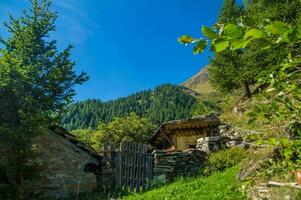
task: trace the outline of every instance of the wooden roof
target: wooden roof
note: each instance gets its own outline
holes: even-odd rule
[[[162,137],[165,137],[167,140],[166,136],[175,134],[176,133],[181,133],[190,132],[195,130],[199,130],[205,128],[207,128],[213,126],[218,125],[221,123],[218,117],[214,114],[209,114],[211,115],[206,115],[195,117],[189,119],[175,120],[166,122],[161,124],[159,128],[155,133],[151,139],[150,142],[151,144],[156,143],[160,141],[162,141]],[[158,138],[160,137],[161,139]]]

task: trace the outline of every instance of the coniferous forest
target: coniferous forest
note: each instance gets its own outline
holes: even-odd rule
[[[127,116],[131,113],[134,113],[140,117],[147,117],[152,124],[158,125],[166,121],[191,117],[192,110],[196,107],[197,102],[196,98],[184,92],[184,87],[169,84],[165,84],[155,88],[154,90],[147,90],[135,93],[129,96],[110,101],[105,102],[95,99],[91,99],[74,103],[68,108],[68,112],[64,113],[62,117],[62,124],[66,129],[70,130],[91,128],[95,129],[100,122],[109,123],[114,117],[123,117]]]

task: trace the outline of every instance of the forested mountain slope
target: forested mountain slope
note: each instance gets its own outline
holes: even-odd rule
[[[62,125],[69,130],[91,128],[95,128],[99,122],[104,122],[106,123],[110,121],[115,117],[121,117],[126,116],[133,112],[134,113],[141,117],[144,116],[149,118],[152,123],[157,125],[165,121],[191,117],[191,112],[197,104],[196,98],[186,93],[183,86],[177,86],[168,84],[164,84],[155,88],[154,90],[147,90],[135,93],[129,96],[106,102],[95,99],[82,101],[72,104],[62,116]]]

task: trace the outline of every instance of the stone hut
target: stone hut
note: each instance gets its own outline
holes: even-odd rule
[[[183,120],[176,120],[163,123],[159,128],[152,138],[151,137],[150,143],[155,149],[176,150],[184,150],[198,147],[197,146],[197,141],[201,139],[207,138],[211,138],[211,142],[213,137],[219,138],[219,131],[218,127],[221,123],[218,117],[214,114],[209,114],[211,115],[206,115]]]
[[[38,155],[37,160],[40,164],[40,177],[26,184],[26,190],[30,192],[32,196],[38,197],[44,199],[59,199],[72,196],[82,192],[87,192],[97,188],[97,174],[101,173],[101,165],[102,157],[91,148],[87,146],[83,143],[77,140],[75,136],[69,133],[63,128],[57,126],[53,126],[48,129],[44,129],[43,134],[35,138],[34,143],[34,148]]]

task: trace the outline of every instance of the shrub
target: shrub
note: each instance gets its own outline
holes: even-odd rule
[[[209,159],[209,164],[210,170],[217,171],[222,171],[226,169],[234,166],[238,164],[247,156],[247,152],[245,149],[238,147],[235,147],[228,149],[217,152],[210,154]]]

